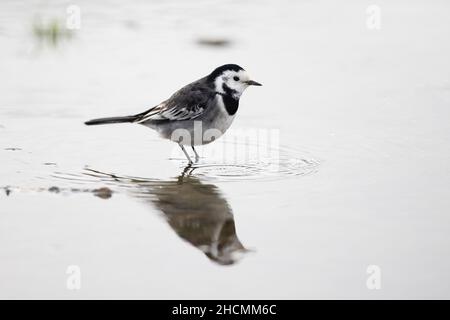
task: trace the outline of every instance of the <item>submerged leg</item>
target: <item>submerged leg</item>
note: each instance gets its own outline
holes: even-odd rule
[[[199,156],[194,147],[195,146],[191,146],[193,151],[194,151],[195,155],[195,159],[197,163],[198,162],[200,157]]]
[[[179,183],[180,182],[183,182],[183,180],[185,177],[189,177],[192,173],[194,171],[195,167],[194,167],[189,164],[183,169],[183,170],[181,174],[178,178]]]
[[[192,160],[191,159],[186,151],[184,147],[180,142],[179,145],[185,155],[188,160],[189,164],[193,164]]]

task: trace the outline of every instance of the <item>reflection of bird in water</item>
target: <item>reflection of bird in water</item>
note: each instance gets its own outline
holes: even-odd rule
[[[178,236],[199,249],[211,260],[222,265],[230,265],[236,262],[247,250],[241,243],[236,234],[235,224],[232,210],[227,201],[216,186],[210,183],[204,183],[198,178],[187,173],[188,168],[176,179],[165,181],[134,178],[124,178],[107,174],[108,177],[120,182],[121,186],[126,182],[126,187],[131,187],[131,194],[155,206],[164,214],[167,221]],[[89,170],[91,175],[106,177],[104,173]]]

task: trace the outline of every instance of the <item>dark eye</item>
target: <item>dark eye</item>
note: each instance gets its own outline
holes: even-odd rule
[[[233,79],[236,81],[239,81],[240,79],[240,78],[236,76],[235,75]]]

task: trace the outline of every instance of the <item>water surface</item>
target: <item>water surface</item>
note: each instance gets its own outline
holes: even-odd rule
[[[381,1],[382,23],[380,31],[370,31],[365,25],[367,4],[356,1],[342,3],[298,1],[256,2],[228,1],[137,1],[133,3],[77,1],[82,11],[82,29],[53,38],[36,31],[54,24],[63,28],[68,1],[2,1],[0,13],[0,188],[0,297],[5,298],[373,298],[449,298],[450,200],[450,116],[449,5],[443,1]],[[245,91],[232,130],[214,145],[198,148],[203,157],[194,167],[187,167],[180,151],[147,128],[130,125],[87,127],[82,123],[90,118],[138,113],[166,99],[172,92],[225,63],[239,63],[265,86]],[[244,148],[235,138],[243,132],[277,133],[276,140],[256,140]],[[366,285],[368,265],[378,265],[382,272],[382,290],[369,290]],[[82,289],[68,291],[66,270],[71,264],[81,267]]]

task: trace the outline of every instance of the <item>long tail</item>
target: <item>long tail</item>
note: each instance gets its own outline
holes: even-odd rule
[[[102,118],[90,120],[85,122],[86,125],[98,125],[103,124],[122,123],[126,123],[133,122],[138,119],[139,115],[134,115],[132,116],[114,117]]]

